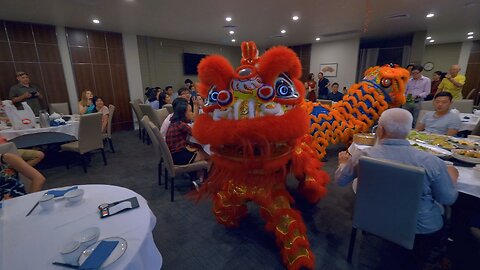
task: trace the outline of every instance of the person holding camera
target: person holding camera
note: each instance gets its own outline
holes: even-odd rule
[[[18,84],[11,87],[9,92],[9,96],[15,106],[19,109],[24,109],[20,102],[26,102],[32,109],[37,117],[41,108],[39,99],[43,98],[38,89],[39,88],[29,83],[30,81],[29,74],[25,72],[17,72],[16,77]]]

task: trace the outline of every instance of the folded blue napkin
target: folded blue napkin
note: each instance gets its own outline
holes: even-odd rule
[[[101,241],[94,250],[85,261],[79,268],[81,270],[92,269],[90,270],[100,269],[100,268],[103,263],[110,255],[117,245],[119,241]]]
[[[73,190],[78,189],[78,186],[75,186],[67,189],[61,190],[51,190],[45,193],[49,195],[54,195],[54,197],[60,197],[64,196],[66,192]]]

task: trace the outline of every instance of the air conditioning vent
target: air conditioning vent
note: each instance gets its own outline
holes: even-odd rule
[[[320,36],[328,38],[329,37],[334,37],[346,35],[350,35],[357,34],[361,33],[361,30],[351,30],[347,31],[332,33],[323,34]]]

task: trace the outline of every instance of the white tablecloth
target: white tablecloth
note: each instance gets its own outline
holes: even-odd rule
[[[473,131],[477,124],[480,120],[480,116],[478,115],[473,114],[469,113],[460,113],[459,116],[462,122],[461,126],[460,131],[465,131],[465,130],[469,131]]]
[[[118,260],[106,268],[107,270],[120,269],[138,270],[145,269],[160,269],[162,264],[162,258],[153,240],[152,231],[156,223],[156,218],[151,211],[145,199],[137,193],[122,187],[103,185],[84,185],[78,187],[86,190],[83,200],[74,205],[69,205],[65,199],[60,199],[55,202],[55,208],[50,212],[43,212],[39,206],[29,217],[25,216],[35,203],[45,191],[31,194],[5,201],[0,218],[0,269],[62,269],[51,264],[54,261],[62,261],[59,251],[64,244],[72,239],[72,235],[90,227],[95,226],[100,229],[100,239],[111,237],[123,237],[127,242],[127,250]],[[141,207],[103,219],[99,217],[98,205],[129,198],[135,195]]]
[[[480,171],[477,171],[470,167],[455,166],[459,172],[459,177],[457,183],[457,191],[464,193],[480,198]],[[372,147],[365,145],[359,145],[352,143],[348,149],[348,152],[353,155],[357,151],[366,149]],[[355,190],[355,182],[353,187]]]
[[[0,130],[0,136],[1,136],[9,141],[13,139],[24,135],[40,133],[45,132],[55,132],[67,134],[72,136],[78,139],[78,135],[79,121],[70,121],[65,125],[51,127],[41,128],[39,127],[31,129],[17,130],[10,129]]]

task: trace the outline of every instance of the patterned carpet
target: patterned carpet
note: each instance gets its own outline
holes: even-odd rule
[[[62,164],[62,160],[57,154],[49,152],[45,161],[40,164],[40,169],[47,179],[46,188],[58,187],[67,185],[96,183],[117,185],[132,189],[146,198],[151,209],[157,218],[157,224],[153,232],[155,242],[163,257],[163,269],[284,269],[275,242],[274,237],[263,229],[264,222],[259,215],[257,205],[249,204],[249,214],[242,222],[239,229],[227,229],[217,223],[211,211],[211,201],[203,201],[197,204],[185,196],[191,189],[190,183],[185,179],[176,181],[179,187],[176,191],[176,202],[170,203],[169,191],[157,185],[157,166],[155,162],[153,149],[139,140],[136,131],[114,133],[115,154],[107,151],[108,166],[103,166],[100,153],[92,155],[88,171],[85,175],[79,163],[67,170]],[[309,205],[296,191],[296,180],[288,179],[288,186],[296,201],[295,207],[301,211],[308,230],[308,235],[316,260],[316,269],[371,269],[370,263],[379,259],[374,245],[368,245],[368,241],[361,241],[362,236],[358,236],[356,252],[354,258],[354,267],[346,262],[346,254],[349,242],[354,195],[351,188],[341,188],[330,182],[328,195],[317,205]],[[325,170],[332,174],[337,164],[336,156],[339,149],[333,148],[329,150],[328,160],[325,164]]]

